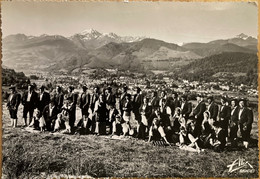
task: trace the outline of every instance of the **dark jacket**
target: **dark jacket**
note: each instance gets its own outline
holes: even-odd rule
[[[137,94],[139,95],[135,94],[133,100],[133,112],[135,113],[139,113],[139,109],[141,105],[142,101],[142,99],[141,94]]]
[[[205,112],[206,108],[206,106],[204,102],[202,100],[195,108],[193,111],[194,116],[197,116],[197,120],[198,124],[202,124],[201,123],[203,119],[203,113]]]
[[[35,109],[37,107],[38,99],[38,94],[34,91],[32,91],[32,93],[29,103],[27,100],[28,95],[28,91],[26,91],[23,95],[22,100],[22,104],[25,105],[29,105]]]
[[[46,122],[53,122],[57,117],[57,115],[59,112],[56,106],[54,106],[51,116],[50,113],[50,108],[48,104],[43,110],[43,114],[42,115]]]
[[[57,106],[58,111],[61,111],[61,109],[63,105],[64,97],[63,93],[56,93],[54,97],[55,102]]]
[[[110,104],[115,105],[116,104],[116,100],[115,96],[111,93],[110,94],[106,96],[105,103],[108,105],[112,105]]]
[[[147,104],[145,108],[143,109],[144,104],[142,104],[139,109],[139,112],[142,113],[144,112],[145,113],[145,117],[148,119],[151,115],[152,111],[152,107]]]
[[[17,110],[20,104],[21,100],[21,95],[19,93],[15,92],[13,95],[12,99],[10,100],[11,95],[10,94],[8,98],[7,102],[8,100],[7,105],[8,109]]]
[[[132,108],[133,110],[133,105],[131,101],[129,101],[127,102],[126,100],[122,108],[124,112],[124,113],[126,116],[130,116],[131,114]]]
[[[99,94],[95,93],[91,95],[90,102],[90,108],[92,111],[93,113],[94,111],[96,101],[99,99]]]
[[[185,115],[185,119],[186,117],[187,119],[192,111],[192,104],[189,102],[187,100],[184,104],[184,106],[182,110],[181,109],[181,113],[184,117]]]
[[[238,112],[239,108],[237,106],[233,109],[231,109],[230,116],[231,117],[230,120],[230,124],[232,125],[236,124],[237,126],[238,122]]]
[[[123,107],[126,101],[126,99],[127,93],[123,93],[123,95],[122,93],[119,99],[119,108],[122,112],[123,111]]]
[[[219,108],[218,110],[218,105],[213,102],[212,103],[210,106],[209,110],[210,114],[209,118],[213,119],[215,122],[217,119],[218,114]]]
[[[222,106],[220,107],[219,118],[219,119],[221,122],[222,127],[226,129],[228,127],[230,115],[230,108],[228,106],[224,105],[223,109]]]
[[[240,109],[238,109],[238,114],[239,124],[247,125],[248,126],[252,125],[253,121],[253,114],[252,110],[247,109],[249,108],[244,108],[244,109],[241,114],[240,116],[240,120],[239,117],[239,113]]]
[[[42,100],[41,98],[40,100],[40,95],[41,95],[39,92],[38,97],[38,103],[37,107],[40,111],[41,112],[42,112],[45,106],[49,104],[50,100],[50,94],[46,92],[43,92]]]
[[[90,104],[91,100],[90,102],[90,94],[86,93],[82,93],[79,100],[79,106],[82,110],[83,111],[86,113],[88,113],[88,111]]]

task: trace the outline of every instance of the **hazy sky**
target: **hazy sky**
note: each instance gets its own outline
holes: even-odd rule
[[[242,33],[257,37],[257,7],[254,3],[240,2],[131,2],[127,3],[121,2],[31,2],[16,2],[1,2],[2,8],[2,27],[3,37],[11,34],[22,33],[29,35],[36,35],[47,34],[52,35],[59,34],[67,37],[84,30],[92,28],[103,33],[106,32],[113,32],[119,35],[145,36],[179,44],[183,42],[207,42],[211,40],[229,38]]]

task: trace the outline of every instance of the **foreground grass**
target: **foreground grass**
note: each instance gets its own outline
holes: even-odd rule
[[[100,136],[86,135],[88,136],[64,135],[56,135],[48,133],[30,133],[20,128],[14,129],[7,127],[7,114],[3,113],[3,173],[6,178],[24,178],[38,176],[43,174],[47,177],[54,173],[61,174],[78,176],[87,174],[93,177],[258,177],[258,148],[251,148],[246,151],[226,151],[222,153],[217,153],[207,150],[199,154],[181,150],[176,147],[157,147],[143,141],[130,139],[125,141],[119,140],[113,140]],[[230,176],[227,172],[227,166],[239,157],[242,157],[254,167],[255,172],[250,174],[245,174],[235,173]]]

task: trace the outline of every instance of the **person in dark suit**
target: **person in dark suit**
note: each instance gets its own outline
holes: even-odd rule
[[[131,99],[131,95],[129,94],[127,94],[125,98],[125,103],[124,103],[122,108],[123,112],[123,116],[122,116],[124,121],[123,134],[124,137],[127,133],[128,131],[130,135],[131,126],[130,124],[131,114],[131,113],[133,109],[133,105]]]
[[[140,93],[141,91],[142,90],[138,87],[136,87],[135,92],[135,94],[133,98],[133,112],[135,117],[135,121],[136,120],[138,124],[137,128],[137,132],[138,134],[139,130],[141,123],[141,115],[139,110],[142,102],[142,97]]]
[[[18,92],[17,94],[16,87],[13,85],[9,87],[9,88],[11,92],[11,93],[8,98],[7,103],[7,107],[9,111],[11,120],[11,124],[10,126],[14,128],[17,127],[17,114],[18,108],[20,104],[21,100],[21,96]]]
[[[146,135],[146,134],[148,131],[148,120],[151,115],[152,111],[152,107],[148,105],[149,101],[150,100],[146,97],[144,97],[143,100],[143,102],[139,109],[139,113],[141,114],[141,121],[138,133],[137,134],[137,138],[144,139],[145,139]]]
[[[154,112],[159,106],[159,99],[157,95],[157,91],[153,91],[152,94],[150,102],[148,103],[150,107],[151,105],[151,111],[152,109],[151,113],[155,113]]]
[[[179,99],[178,98],[178,93],[177,92],[173,92],[172,95],[172,99],[169,103],[169,107],[170,106],[172,111],[176,111],[174,110],[178,107],[181,107],[181,103]]]
[[[72,101],[72,104],[70,110],[71,110],[70,113],[69,124],[71,128],[72,131],[74,131],[74,127],[76,119],[76,108],[78,96],[79,95],[74,92],[74,88],[73,86],[69,86],[68,91],[68,95],[67,93],[66,99]]]
[[[239,107],[237,105],[237,100],[235,99],[231,99],[231,108],[230,121],[229,125],[230,129],[230,132],[229,137],[231,142],[231,146],[233,147],[237,146],[237,140],[238,124],[238,113]]]
[[[26,91],[23,95],[22,99],[22,103],[24,107],[23,112],[23,118],[24,126],[26,126],[30,124],[32,120],[33,116],[34,109],[37,107],[38,99],[38,94],[34,91],[36,86],[37,85],[31,84],[28,87],[28,91]],[[29,120],[27,119],[27,115],[29,112]]]
[[[106,126],[107,110],[106,105],[104,101],[105,99],[103,98],[105,98],[103,94],[101,94],[100,96],[99,94],[99,99],[95,102],[94,115],[95,113],[96,126],[95,133],[98,135],[102,135],[106,134]]]
[[[194,118],[196,122],[195,125],[196,123],[196,129],[197,127],[199,131],[200,128],[203,120],[203,114],[206,110],[206,106],[203,100],[203,96],[200,94],[198,94],[197,97],[197,104],[193,110],[193,112],[191,113]]]
[[[85,134],[89,133],[90,122],[88,116],[89,118],[89,112],[90,102],[91,98],[90,100],[90,95],[87,91],[88,88],[85,86],[83,86],[82,89],[83,91],[81,95],[80,94],[79,102],[79,106],[81,110],[82,116],[82,118],[78,124],[78,127],[80,124],[81,128],[80,132],[81,134]]]
[[[116,99],[112,92],[112,88],[111,87],[107,87],[105,91],[105,101],[107,109],[109,110],[109,106],[111,105],[115,105],[116,103]]]
[[[127,93],[128,87],[126,86],[124,86],[122,90],[122,93],[119,99],[119,110],[121,111],[119,111],[122,116],[123,114],[123,107],[125,103],[126,99],[126,96],[129,94]]]
[[[186,120],[188,119],[190,114],[192,111],[192,104],[187,100],[187,96],[185,95],[184,94],[181,98],[181,107],[180,105],[181,112],[182,118],[183,116]]]
[[[58,111],[56,104],[56,100],[54,99],[53,98],[50,102],[50,104],[46,106],[45,107],[43,110],[42,116],[44,120],[45,125],[46,123],[46,128],[48,131],[52,131],[53,129],[54,123],[57,117],[58,112],[59,114],[59,109]]]
[[[64,99],[64,93],[63,95],[62,90],[60,86],[57,86],[56,89],[56,94],[54,95],[54,99],[56,103],[57,107],[57,109],[60,113],[61,111],[61,109],[63,105]]]
[[[246,100],[244,99],[240,99],[239,104],[238,116],[239,126],[242,137],[244,147],[247,149],[249,144],[250,137],[250,133],[252,128],[253,118],[253,114],[252,110],[247,108],[246,105]]]
[[[215,120],[213,121],[217,121],[218,111],[218,106],[219,105],[215,104],[213,96],[209,96],[207,99],[208,103],[208,108],[207,108],[210,113],[208,114],[210,114],[209,118]]]
[[[37,107],[40,112],[39,117],[43,116],[42,115],[43,110],[45,106],[49,104],[50,100],[50,95],[49,93],[45,91],[45,86],[41,86],[40,89],[40,93],[38,95],[38,102]]]
[[[230,114],[230,110],[228,105],[227,107],[227,99],[225,97],[221,97],[221,105],[219,113],[219,119],[221,127],[223,128],[226,133],[226,137],[228,137],[228,129]]]
[[[94,109],[95,111],[95,105],[96,101],[98,101],[100,93],[99,87],[97,86],[95,86],[93,90],[93,94],[91,96],[90,107],[91,113],[92,113],[90,117],[91,119],[91,133],[95,133],[96,125],[96,117]]]

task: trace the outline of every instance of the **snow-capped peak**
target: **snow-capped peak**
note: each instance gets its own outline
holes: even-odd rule
[[[250,36],[243,34],[245,33],[242,33],[238,35],[237,34],[236,38],[240,38],[244,40],[245,40]]]

